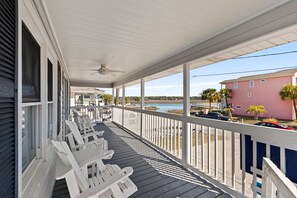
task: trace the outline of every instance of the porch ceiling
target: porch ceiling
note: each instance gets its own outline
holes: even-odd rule
[[[90,83],[102,83],[106,84],[115,82],[119,82],[123,79],[127,79],[136,74],[142,71],[146,71],[150,67],[191,47],[212,38],[217,35],[243,23],[287,2],[287,0],[247,0],[243,1],[233,0],[208,1],[200,0],[175,1],[169,0],[152,0],[148,1],[130,0],[125,1],[117,0],[90,0],[86,1],[74,0],[46,0],[45,6],[48,11],[50,19],[68,69],[71,81]],[[125,73],[118,73],[99,77],[99,75],[89,75],[93,72],[82,70],[87,68],[92,69],[98,69],[101,62],[111,69],[125,71]],[[259,50],[259,45],[249,49],[244,46],[240,46],[247,49],[232,55],[237,56]],[[205,62],[195,62],[194,67],[202,66],[208,63],[219,61],[218,59],[209,60]],[[161,74],[164,75],[179,71],[174,69],[167,73]],[[229,57],[219,54],[222,60]],[[262,42],[262,49],[268,47]]]

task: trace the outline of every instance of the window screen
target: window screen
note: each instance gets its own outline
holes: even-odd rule
[[[26,107],[22,109],[22,164],[23,170],[26,168],[35,156],[36,150],[36,140],[35,142],[36,137],[35,126],[35,122],[36,120],[34,107],[30,106],[32,107]]]
[[[48,101],[53,101],[53,65],[48,58],[48,64],[47,62],[48,68]]]
[[[40,47],[24,23],[22,25],[22,94],[23,102],[40,102]]]

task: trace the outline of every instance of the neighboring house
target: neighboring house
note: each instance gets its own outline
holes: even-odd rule
[[[268,113],[261,115],[263,117],[271,117],[279,119],[293,120],[295,117],[292,101],[288,99],[284,100],[284,101],[280,99],[279,93],[283,86],[290,83],[296,86],[297,74],[297,69],[291,69],[287,70],[284,70],[271,73],[256,75],[241,77],[237,79],[225,80],[219,84],[225,85],[226,88],[232,89],[232,99],[228,100],[228,103],[231,104],[234,110],[233,114],[238,115],[252,115],[245,113],[246,109],[251,105],[264,105]]]

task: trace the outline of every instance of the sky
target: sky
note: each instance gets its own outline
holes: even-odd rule
[[[240,78],[238,77],[253,75],[257,74],[274,72],[282,69],[268,71],[256,72],[237,74],[231,74],[218,76],[196,77],[194,75],[223,73],[247,71],[266,69],[279,68],[292,67],[297,66],[297,53],[292,53],[290,54],[254,58],[240,59],[233,59],[227,60],[220,62],[195,69],[191,70],[190,77],[190,96],[198,96],[204,89],[211,88],[215,88],[219,90],[221,86],[219,82],[230,79]],[[182,96],[183,92],[182,87],[183,79],[182,72],[174,75],[151,81],[145,83],[145,96]],[[241,57],[267,54],[284,52],[293,51],[297,51],[297,42],[293,42],[291,43],[271,48],[254,53],[249,54]],[[125,96],[140,96],[140,86],[138,83],[137,85],[126,87]],[[106,93],[112,93],[109,89]]]

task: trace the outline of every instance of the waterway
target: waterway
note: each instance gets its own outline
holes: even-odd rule
[[[182,110],[183,108],[183,104],[181,103],[147,103],[149,104],[145,104],[145,106],[154,106],[158,108],[156,111],[161,112],[168,112],[170,110]],[[195,105],[203,106],[207,106],[210,104],[206,103],[199,103],[197,104],[192,104]],[[217,107],[217,103],[213,103],[212,105],[213,107]]]

